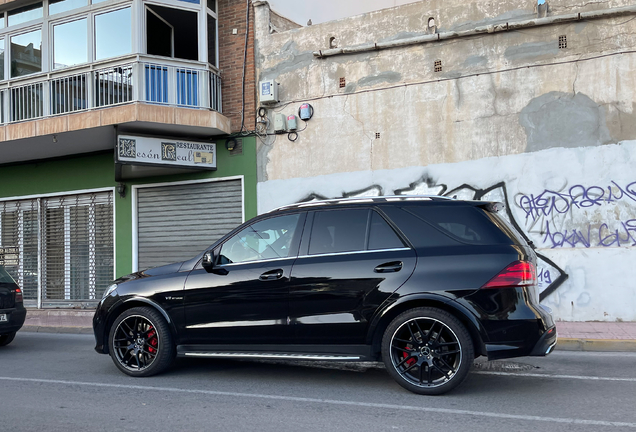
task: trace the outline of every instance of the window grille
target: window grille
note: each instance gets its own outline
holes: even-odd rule
[[[111,192],[106,192],[27,200],[0,202],[0,262],[23,289],[25,301],[32,307],[36,304],[53,305],[95,301],[99,300],[103,291],[113,279],[114,260],[113,245],[113,205]]]

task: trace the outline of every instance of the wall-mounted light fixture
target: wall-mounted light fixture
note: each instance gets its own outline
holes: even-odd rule
[[[225,146],[228,151],[232,151],[236,148],[237,144],[237,140],[235,138],[231,138],[226,141]]]
[[[119,195],[121,198],[125,198],[126,192],[126,187],[125,183],[121,182],[116,186],[116,190]]]
[[[53,135],[52,139],[53,141],[53,143],[57,143],[58,142],[57,135]]]

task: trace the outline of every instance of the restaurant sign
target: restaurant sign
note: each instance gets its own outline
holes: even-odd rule
[[[213,170],[217,169],[216,152],[216,143],[155,138],[140,136],[118,135],[116,153],[117,162],[128,164],[167,166]]]

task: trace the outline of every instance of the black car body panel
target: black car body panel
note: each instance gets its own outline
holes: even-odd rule
[[[0,336],[16,332],[21,329],[25,321],[27,312],[23,305],[22,296],[19,286],[11,278],[1,265],[0,267],[0,314],[3,318],[0,322]]]
[[[176,334],[178,328],[184,327],[183,298],[183,290],[188,271],[179,271],[184,263],[175,263],[134,273],[120,278],[113,282],[117,285],[117,289],[102,299],[97,308],[93,320],[93,325],[96,342],[96,351],[103,353],[108,353],[107,346],[104,342],[107,338],[110,325],[120,312],[136,305],[148,305],[158,310],[163,316]]]
[[[181,343],[194,344],[215,341],[219,343],[281,343],[289,337],[289,327],[287,321],[289,312],[287,299],[291,269],[295,258],[263,262],[252,262],[226,266],[227,275],[208,273],[204,268],[198,268],[192,271],[187,278],[184,295],[185,303],[186,326],[180,337]],[[258,278],[273,272],[280,272],[281,278],[264,281]]]
[[[552,317],[539,304],[535,286],[488,289],[481,288],[512,263],[520,261],[536,264],[536,255],[519,234],[496,214],[496,204],[425,197],[391,199],[382,197],[321,204],[310,203],[293,206],[256,217],[231,232],[208,249],[212,264],[204,268],[205,251],[188,261],[135,273],[115,281],[118,287],[100,302],[93,320],[97,352],[108,353],[108,332],[116,317],[130,306],[144,304],[158,309],[170,325],[178,354],[199,353],[303,353],[343,355],[349,353],[353,358],[379,360],[382,333],[397,315],[415,307],[434,307],[450,313],[466,327],[473,341],[476,353],[492,359],[529,355],[546,355],[557,340]],[[254,240],[240,234],[257,223],[292,214],[299,223],[279,257],[239,262],[222,262],[231,242],[249,244],[276,243],[273,238],[286,235],[286,229]],[[337,245],[338,234],[320,228],[339,215],[330,211],[349,211],[348,215],[356,215],[347,233],[340,234],[345,241]],[[353,233],[365,229],[364,244],[354,245]]]

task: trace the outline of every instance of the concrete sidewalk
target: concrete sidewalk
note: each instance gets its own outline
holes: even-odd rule
[[[583,351],[623,351],[636,352],[636,322],[557,322],[558,343],[556,349]],[[90,309],[28,309],[26,321],[21,331],[37,332],[64,333],[92,334],[92,318],[94,311]]]
[[[94,309],[41,309],[27,308],[27,314],[25,323],[21,331],[33,332],[64,333],[92,334],[92,318],[94,314]]]

